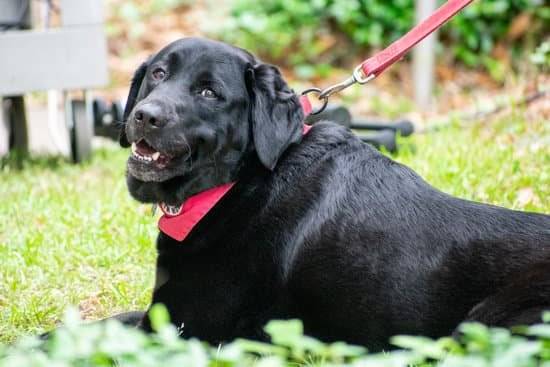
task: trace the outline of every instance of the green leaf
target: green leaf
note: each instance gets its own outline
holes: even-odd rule
[[[352,345],[341,342],[336,342],[329,345],[327,350],[330,356],[337,359],[341,358],[358,357],[366,353],[367,351],[366,347]]]
[[[152,305],[148,313],[148,316],[151,322],[151,326],[154,331],[158,332],[170,323],[170,317],[167,308],[162,304],[159,303]]]
[[[395,336],[390,339],[391,343],[401,348],[408,349],[414,352],[423,356],[435,359],[439,359],[443,357],[446,353],[444,346],[429,338],[416,336],[409,336],[404,335],[400,336]]]
[[[544,324],[534,325],[527,328],[527,330],[526,334],[530,336],[536,336],[541,338],[550,340],[550,324],[546,323]]]
[[[303,323],[299,320],[296,319],[292,320],[275,320],[271,321],[266,325],[264,329],[266,333],[270,335],[271,339],[274,344],[283,345],[287,345],[293,341],[297,338],[303,336]]]
[[[286,348],[284,348],[270,344],[254,341],[243,339],[238,339],[231,344],[231,345],[246,352],[251,353],[262,355],[272,355],[287,356],[288,352]]]

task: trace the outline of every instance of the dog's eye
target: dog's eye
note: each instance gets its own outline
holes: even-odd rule
[[[217,96],[215,92],[211,89],[209,88],[205,88],[201,90],[200,94],[202,97],[209,98],[217,98]]]
[[[156,80],[161,80],[165,78],[166,73],[163,69],[159,68],[156,68],[152,73],[153,78]]]

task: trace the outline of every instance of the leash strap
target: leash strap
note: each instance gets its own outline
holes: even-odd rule
[[[312,88],[305,90],[302,94],[303,99],[307,99],[307,95],[311,93],[317,94],[318,99],[322,101],[322,105],[318,108],[310,112],[312,115],[322,112],[328,103],[328,99],[331,95],[340,91],[356,83],[364,84],[372,80],[382,73],[390,66],[401,59],[410,49],[436,30],[465,7],[470,4],[474,0],[449,0],[427,18],[418,24],[403,36],[381,51],[366,60],[361,64],[355,68],[353,74],[343,82],[334,85],[322,90],[318,88]],[[308,100],[307,104],[311,105]]]
[[[440,27],[457,13],[472,2],[474,0],[449,0],[426,19],[421,22],[402,37],[380,52],[369,58],[361,64],[361,69],[365,79],[372,75],[376,77],[384,71],[390,66],[399,60],[413,47]]]

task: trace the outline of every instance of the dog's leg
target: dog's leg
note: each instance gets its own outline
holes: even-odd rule
[[[520,325],[528,325],[542,322],[542,312],[550,309],[550,261],[546,261],[530,267],[522,273],[517,275],[516,279],[508,285],[494,294],[484,299],[471,309],[465,321],[476,321],[491,326],[510,327]]]
[[[112,320],[116,320],[127,326],[138,327],[145,315],[145,311],[129,311],[131,312],[127,312],[115,315],[101,321]]]

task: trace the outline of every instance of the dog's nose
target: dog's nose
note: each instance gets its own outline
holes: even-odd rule
[[[161,107],[155,104],[147,104],[140,107],[135,113],[134,117],[137,122],[142,123],[146,125],[152,125],[158,127],[162,127],[165,123],[166,119],[163,115]]]

